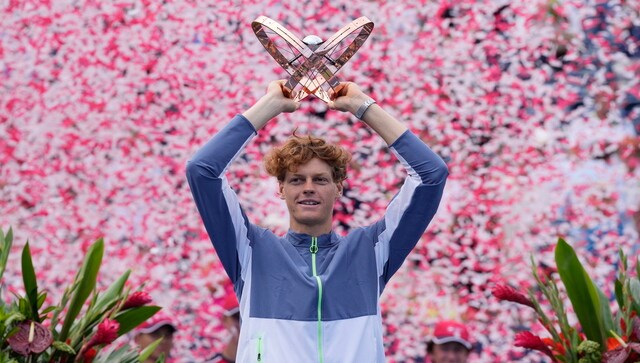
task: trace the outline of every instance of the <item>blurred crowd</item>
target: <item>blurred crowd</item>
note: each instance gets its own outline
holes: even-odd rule
[[[427,337],[441,318],[462,321],[481,349],[471,349],[469,360],[475,362],[518,361],[539,362],[544,358],[512,346],[513,333],[523,329],[539,330],[532,316],[491,296],[491,286],[500,280],[522,289],[531,286],[529,254],[542,266],[553,266],[553,248],[559,235],[568,239],[605,291],[615,275],[618,248],[637,255],[640,220],[640,0],[426,1],[366,1],[326,0],[317,2],[140,0],[88,1],[7,1],[0,3],[0,226],[15,228],[17,250],[29,239],[38,278],[54,300],[71,279],[87,246],[103,235],[107,248],[100,283],[107,286],[126,269],[133,268],[132,283],[143,283],[156,302],[174,317],[173,362],[202,361],[223,348],[229,334],[218,316],[224,311],[226,277],[198,217],[184,177],[185,161],[219,128],[263,94],[269,80],[286,75],[255,38],[249,23],[260,15],[271,16],[301,38],[312,33],[325,39],[358,16],[366,16],[376,24],[371,36],[338,76],[361,84],[380,103],[424,139],[449,164],[450,176],[440,210],[417,247],[382,294],[388,362],[421,362],[427,354]],[[276,186],[262,168],[261,155],[297,128],[342,144],[355,154],[343,196],[336,209],[336,230],[374,222],[402,183],[403,171],[381,174],[379,166],[391,164],[385,144],[360,122],[326,109],[326,104],[310,96],[299,111],[268,125],[229,171],[229,179],[251,220],[283,233],[287,222],[285,206],[275,197]],[[18,252],[13,254],[5,274],[6,287],[21,289]]]

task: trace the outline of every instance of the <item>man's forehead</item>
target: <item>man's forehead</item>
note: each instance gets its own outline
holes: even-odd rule
[[[315,174],[330,173],[331,169],[330,165],[326,162],[317,158],[314,158],[303,164],[297,165],[291,173],[308,175],[311,174]]]
[[[331,175],[330,171],[328,170],[323,170],[321,171],[317,170],[307,171],[301,170],[297,170],[293,172],[287,172],[287,175],[294,176],[324,176]]]

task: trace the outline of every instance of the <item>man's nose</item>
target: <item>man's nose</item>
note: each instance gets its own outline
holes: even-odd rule
[[[304,191],[305,193],[314,192],[315,190],[315,186],[312,179],[307,179],[304,184]]]

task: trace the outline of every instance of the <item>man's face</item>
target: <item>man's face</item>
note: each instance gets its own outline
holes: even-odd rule
[[[336,184],[333,180],[330,166],[325,162],[317,158],[313,158],[305,164],[300,165],[295,172],[287,171],[284,181],[279,184],[281,198],[285,200],[290,214],[290,228],[297,232],[315,235],[320,229],[327,233],[331,228],[334,203],[342,191],[342,186]]]
[[[461,344],[454,342],[450,342],[443,344],[434,344],[432,352],[430,354],[432,363],[466,363],[468,358],[469,352],[466,347]]]

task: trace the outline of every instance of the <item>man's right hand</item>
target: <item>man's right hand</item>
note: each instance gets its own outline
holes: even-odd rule
[[[249,120],[258,131],[261,128],[270,120],[283,112],[292,113],[300,107],[300,102],[295,101],[286,95],[290,95],[290,91],[284,87],[286,80],[277,80],[272,82],[268,85],[266,94],[259,99],[253,106],[243,113],[243,116]]]
[[[267,89],[267,94],[264,96],[271,96],[273,101],[276,105],[273,106],[281,110],[280,112],[286,112],[288,113],[293,112],[300,107],[300,102],[294,101],[292,98],[291,90],[285,87],[286,80],[278,80],[270,82],[270,83]]]

